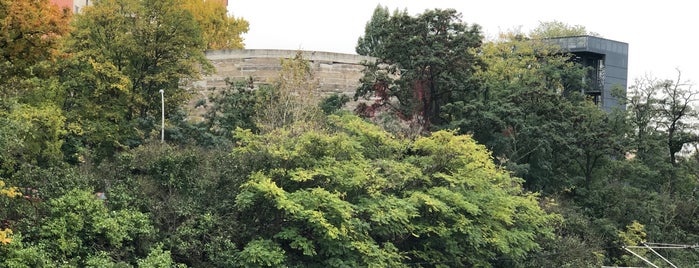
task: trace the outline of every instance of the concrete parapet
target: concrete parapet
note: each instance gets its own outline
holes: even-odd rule
[[[242,49],[240,50],[214,50],[206,52],[206,57],[212,61],[241,59],[264,58],[278,59],[287,58],[293,58],[298,51],[294,50],[259,49]],[[317,62],[323,62],[353,64],[359,64],[363,61],[374,61],[373,57],[351,54],[317,51],[302,51],[304,58],[310,61]]]
[[[247,79],[251,77],[256,84],[269,83],[276,78],[281,67],[281,59],[293,58],[297,52],[293,50],[245,49],[241,50],[225,50],[207,51],[206,56],[211,62],[215,68],[215,73],[206,76],[193,84],[201,89],[225,87],[225,78],[237,80]],[[375,60],[371,57],[349,54],[315,51],[302,51],[304,58],[308,60],[320,85],[319,92],[334,92],[353,93],[359,84],[363,69],[362,62]]]

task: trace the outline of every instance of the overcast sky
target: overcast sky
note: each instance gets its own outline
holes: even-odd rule
[[[250,31],[244,35],[246,49],[293,49],[353,53],[358,37],[362,35],[366,23],[370,18],[375,7],[379,4],[386,6],[392,11],[396,9],[407,9],[410,14],[422,13],[425,9],[440,8],[453,8],[462,13],[463,22],[481,25],[485,37],[495,37],[501,32],[520,27],[525,33],[537,26],[539,22],[556,20],[572,25],[583,25],[590,31],[599,33],[602,37],[629,43],[629,86],[634,79],[647,74],[660,78],[676,78],[676,67],[682,71],[682,80],[690,80],[696,85],[699,81],[699,45],[698,29],[699,25],[699,12],[693,1],[680,0],[644,1],[585,0],[580,1],[530,0],[523,1],[485,0],[470,1],[424,0],[401,1],[395,0],[356,0],[352,1],[314,0],[229,0],[229,10],[235,17],[242,17],[250,22]]]

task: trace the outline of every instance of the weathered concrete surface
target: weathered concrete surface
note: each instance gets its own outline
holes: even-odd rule
[[[271,83],[281,69],[281,59],[293,58],[297,52],[293,50],[279,50],[245,49],[243,50],[226,50],[208,51],[206,56],[216,68],[216,73],[206,76],[201,80],[194,83],[197,88],[206,89],[214,87],[218,88],[225,87],[225,78],[240,80],[252,78],[255,84]],[[319,91],[323,93],[338,93],[353,94],[359,84],[363,68],[360,62],[373,60],[373,58],[359,55],[314,51],[302,51],[304,58],[308,60],[315,75],[319,82]]]
[[[252,78],[255,85],[272,83],[281,69],[281,59],[290,59],[296,55],[297,50],[247,49],[242,50],[223,50],[207,51],[206,56],[211,62],[215,68],[215,73],[208,75],[193,83],[194,96],[191,107],[197,102],[206,100],[211,88],[226,88],[225,79],[242,80]],[[319,83],[318,94],[319,98],[335,93],[353,96],[358,86],[364,67],[360,64],[364,61],[373,61],[372,57],[349,54],[315,51],[302,51],[304,58],[309,61],[315,76]],[[203,111],[194,111],[195,114]]]

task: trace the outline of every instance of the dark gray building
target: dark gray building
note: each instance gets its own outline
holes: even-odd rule
[[[572,60],[590,68],[590,72],[587,76],[589,88],[584,91],[589,95],[606,111],[610,111],[615,107],[624,108],[611,93],[613,87],[620,87],[625,94],[627,88],[628,68],[628,44],[626,43],[593,36],[570,36],[572,37],[551,38],[550,41],[558,45],[564,50],[573,54]]]

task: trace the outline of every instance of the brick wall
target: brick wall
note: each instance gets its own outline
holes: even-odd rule
[[[58,6],[62,9],[67,9],[71,11],[73,11],[73,0],[50,0],[50,2]]]

